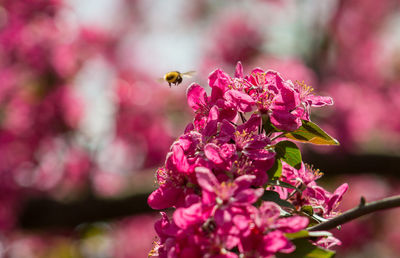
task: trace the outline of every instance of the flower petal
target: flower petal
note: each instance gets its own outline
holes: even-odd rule
[[[208,143],[204,148],[204,153],[205,155],[208,159],[216,164],[222,164],[224,161],[222,157],[220,155],[220,147],[213,143]]]
[[[186,208],[179,208],[175,211],[173,215],[173,219],[176,225],[181,228],[184,229],[188,228],[188,227],[197,223],[201,221],[202,215],[202,210],[201,203],[196,203]]]
[[[263,194],[264,190],[261,188],[257,189],[246,189],[239,192],[234,198],[235,202],[242,203],[249,203],[251,204],[257,201],[259,197]]]
[[[274,254],[278,252],[290,252],[295,250],[295,248],[293,244],[286,238],[282,232],[278,231],[274,231],[267,234],[267,235],[263,237],[262,246],[264,253],[264,255],[269,255]]]
[[[301,122],[300,118],[284,110],[273,110],[273,111],[270,117],[272,124],[278,128],[278,129],[286,131],[293,131],[297,129],[301,126]]]
[[[252,97],[245,93],[237,90],[227,90],[224,95],[224,99],[231,105],[241,112],[248,112],[252,111],[253,107],[255,104],[255,102]]]
[[[167,183],[162,185],[157,189],[150,194],[147,201],[149,206],[153,209],[159,210],[169,208],[175,205],[180,197],[182,196],[183,192],[182,188],[179,188],[170,184]]]
[[[217,179],[210,169],[203,167],[197,167],[195,169],[197,180],[202,189],[207,191],[210,192],[214,192],[214,188],[219,185],[219,183]]]
[[[188,87],[187,92],[187,101],[189,106],[195,111],[206,105],[207,101],[207,95],[205,90],[199,85],[195,83],[193,83]]]
[[[293,233],[301,230],[307,227],[309,221],[308,220],[306,217],[298,216],[295,216],[291,217],[278,219],[275,225],[278,228],[285,233]]]
[[[319,96],[314,95],[310,95],[307,97],[307,101],[309,101],[311,105],[311,106],[318,107],[324,106],[327,105],[333,105],[333,99],[331,97]]]
[[[243,78],[243,67],[240,61],[238,61],[236,66],[235,73],[235,77],[238,78]]]
[[[228,88],[229,82],[230,84],[231,78],[226,73],[219,69],[217,69],[211,73],[208,78],[209,80],[208,82],[210,87],[212,88],[211,97],[211,102],[214,103],[219,99],[221,99],[225,92]]]

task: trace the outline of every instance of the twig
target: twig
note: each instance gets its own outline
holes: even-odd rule
[[[334,218],[327,221],[311,227],[307,230],[312,231],[327,230],[332,229],[338,226],[346,223],[357,218],[367,214],[372,213],[376,211],[383,210],[400,206],[400,194],[395,196],[389,197],[381,200],[368,203],[361,205],[349,210]]]
[[[239,112],[242,122],[243,123],[245,123],[247,121],[246,118],[245,118],[243,113],[241,112]]]
[[[282,133],[281,133],[277,135],[270,139],[271,142],[284,135],[286,133],[284,132]]]

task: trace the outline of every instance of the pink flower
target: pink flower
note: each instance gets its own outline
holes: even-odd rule
[[[276,126],[278,129],[292,131],[301,126],[300,117],[295,114],[293,110],[300,105],[300,101],[299,94],[294,89],[293,84],[289,81],[284,81],[279,73],[272,71],[265,72],[257,67],[247,76],[245,78],[247,85],[247,90],[249,94],[256,102],[258,109],[261,113],[269,114],[272,124]]]
[[[295,89],[298,93],[300,97],[300,100],[302,105],[297,107],[296,111],[294,111],[300,115],[302,119],[310,121],[310,108],[313,107],[321,107],[327,105],[333,105],[333,99],[330,97],[317,96],[312,93],[313,89],[311,86],[307,86],[304,82],[300,83],[301,82],[298,82],[294,84]]]
[[[195,83],[189,86],[187,93],[188,104],[193,110],[196,114],[194,121],[196,129],[203,129],[205,126],[205,124],[213,120],[221,121],[224,119],[235,122],[237,118],[237,111],[232,107],[225,105],[223,100],[219,98],[224,94],[225,90],[225,83],[224,79],[228,78],[218,78],[222,76],[215,75],[213,78],[210,74],[210,83],[212,90],[211,97],[208,97],[205,91],[202,87]]]
[[[259,210],[255,210],[253,215],[247,218],[247,226],[241,229],[246,232],[242,235],[241,244],[239,250],[247,254],[257,256],[268,257],[278,252],[287,253],[294,251],[295,247],[284,235],[284,233],[290,233],[298,231],[305,228],[308,224],[308,219],[304,217],[296,216],[288,218],[280,218],[280,209],[277,204],[270,202],[263,202]]]
[[[294,252],[295,246],[286,238],[285,233],[294,233],[307,228],[308,218],[295,215],[305,205],[311,205],[317,215],[328,217],[335,214],[338,203],[347,189],[347,184],[342,185],[333,194],[316,185],[315,181],[322,175],[303,164],[299,170],[291,167],[283,161],[281,180],[302,190],[296,191],[291,188],[273,186],[268,180],[267,172],[274,164],[277,151],[275,145],[271,143],[271,132],[264,132],[265,124],[269,122],[277,128],[284,131],[296,130],[302,123],[301,119],[308,119],[310,107],[331,104],[331,99],[312,95],[307,88],[298,88],[289,81],[285,81],[277,72],[254,69],[250,75],[244,77],[242,64],[238,62],[234,79],[219,69],[209,75],[210,97],[198,84],[192,84],[187,91],[188,104],[196,114],[193,122],[187,126],[183,135],[174,142],[168,155],[164,166],[158,170],[157,177],[160,187],[149,196],[149,206],[158,209],[173,207],[176,209],[173,213],[171,222],[164,214],[162,219],[157,225],[157,233],[161,237],[155,250],[160,257],[202,257],[206,256],[221,257],[235,257],[239,255],[253,257],[271,257],[278,252],[285,253]],[[295,209],[286,211],[287,217],[281,217],[281,208],[276,203],[259,200],[263,196],[265,184],[270,185],[269,190],[278,192],[282,198],[293,204]],[[320,239],[320,245],[330,245],[326,239]],[[241,123],[237,121],[240,114]],[[266,121],[261,118],[268,117]]]
[[[346,183],[337,188],[335,192],[331,193],[316,184],[315,180],[319,179],[323,174],[318,170],[314,170],[310,167],[303,164],[299,170],[296,169],[283,162],[282,180],[289,183],[304,191],[298,192],[292,196],[293,204],[300,209],[303,205],[311,205],[313,208],[315,213],[325,218],[329,218],[335,216],[337,213],[337,207],[348,187]],[[290,194],[296,190],[281,187],[277,187],[275,190],[279,192],[282,199],[287,199]]]

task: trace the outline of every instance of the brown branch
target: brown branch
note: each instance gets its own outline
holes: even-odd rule
[[[121,199],[112,199],[106,200],[98,198],[87,198],[66,203],[43,197],[43,198],[34,197],[22,204],[18,220],[21,227],[27,229],[62,228],[74,227],[82,223],[105,220],[111,220],[142,213],[150,212],[154,211],[147,204],[147,198],[150,193],[145,193],[132,196],[128,196]],[[374,173],[379,172],[379,175],[396,178],[400,177],[399,169],[400,157],[375,154],[363,154],[365,155],[347,154],[343,155],[337,154],[319,154],[315,152],[309,151],[304,154],[304,161],[311,164],[320,169],[325,173],[322,179],[340,175],[350,175],[366,173]],[[133,181],[138,183],[138,187],[142,184],[143,178]]]
[[[398,207],[400,206],[400,194],[395,196],[389,197],[384,199],[364,204],[361,202],[359,206],[349,210],[334,218],[327,221],[311,227],[307,230],[312,231],[327,230],[332,229],[338,226],[346,223],[364,215],[375,212],[376,211],[388,209]]]
[[[400,170],[398,165],[400,161],[400,157],[395,155],[371,154],[344,154],[338,153],[322,154],[310,150],[303,153],[303,160],[307,163],[312,164],[317,168],[324,172],[324,177],[328,177],[340,174],[343,175],[348,175],[372,173],[379,173],[379,175],[390,176],[399,178]]]
[[[73,228],[82,223],[89,223],[99,221],[104,221],[122,218],[128,216],[151,212],[156,212],[147,205],[147,198],[150,193],[143,193],[132,196],[128,196],[121,199],[112,199],[88,198],[70,203],[65,203],[53,200],[49,198],[41,198],[28,200],[24,206],[19,217],[19,226],[25,229],[57,229]]]

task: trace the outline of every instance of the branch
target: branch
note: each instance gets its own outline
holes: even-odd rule
[[[309,231],[329,230],[362,216],[376,211],[388,209],[398,207],[400,206],[400,195],[396,195],[391,197],[385,198],[381,200],[372,202],[365,204],[361,202],[359,206],[349,210],[334,218],[327,221],[314,226],[308,228]]]
[[[43,197],[43,198],[34,197],[22,204],[18,221],[21,227],[27,229],[62,228],[74,227],[82,223],[103,220],[110,220],[147,212],[156,212],[147,206],[147,198],[150,192],[132,196],[128,196],[121,199],[114,199],[88,198],[81,200],[76,200],[69,203],[62,202]],[[325,172],[323,179],[334,175],[343,174],[352,174],[350,175],[379,171],[379,175],[398,177],[400,176],[398,165],[400,162],[400,157],[375,154],[366,154],[362,155],[348,154],[344,155],[320,154],[308,150],[304,155],[304,160]],[[140,188],[145,179],[141,178],[133,181],[138,183],[132,188]],[[141,190],[146,191],[146,189]]]
[[[312,164],[317,168],[324,172],[324,178],[334,175],[343,174],[352,175],[357,174],[374,173],[379,172],[380,175],[388,176],[399,177],[399,168],[400,156],[393,155],[373,154],[350,154],[348,153],[343,155],[339,153],[322,154],[309,150],[303,153],[304,162]]]
[[[25,229],[38,229],[73,228],[83,223],[116,219],[143,213],[154,212],[147,204],[147,198],[150,193],[143,193],[131,196],[120,199],[111,199],[89,198],[70,203],[65,203],[45,198],[32,199],[27,201],[24,206],[19,217],[19,226]]]

